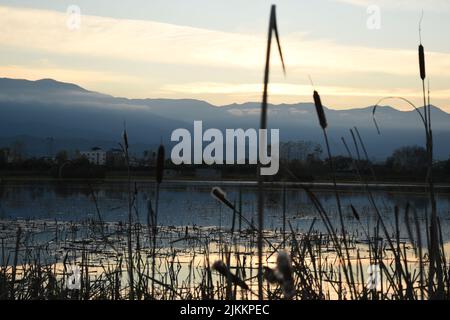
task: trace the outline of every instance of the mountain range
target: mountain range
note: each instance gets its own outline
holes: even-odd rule
[[[161,141],[169,145],[171,132],[178,127],[193,130],[193,120],[203,120],[203,129],[216,128],[223,130],[227,128],[259,128],[260,102],[215,106],[204,101],[189,99],[135,99],[121,98],[90,91],[74,84],[60,82],[50,79],[33,81],[17,79],[0,78],[0,147],[8,147],[16,141],[22,142],[27,155],[41,156],[48,154],[48,137],[52,138],[52,150],[84,150],[97,145],[106,149],[118,146],[125,123],[132,151],[139,155],[143,150],[154,149]],[[372,106],[343,110],[325,109],[329,126],[328,130],[333,154],[347,154],[340,137],[344,137],[349,145],[353,145],[349,129],[357,126],[365,144],[371,159],[380,160],[391,154],[394,149],[404,145],[425,145],[424,130],[416,111],[400,111],[389,106],[381,106],[377,109],[376,118],[382,133],[378,134],[372,118]],[[304,140],[322,143],[323,139],[313,104],[308,103],[269,105],[268,123],[270,128],[280,128],[280,141]],[[432,106],[431,112],[433,128],[435,157],[439,159],[447,159],[450,154],[450,115],[437,107]]]

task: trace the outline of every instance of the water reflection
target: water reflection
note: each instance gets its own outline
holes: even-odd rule
[[[61,221],[79,221],[98,218],[97,205],[103,221],[127,221],[127,200],[129,189],[127,182],[112,182],[87,184],[83,183],[17,182],[3,184],[0,188],[0,219],[49,219]],[[188,225],[231,227],[233,213],[210,196],[211,185],[206,183],[165,182],[161,191],[159,224],[179,226]],[[374,197],[387,226],[393,230],[394,222],[394,206],[399,206],[402,216],[407,203],[418,212],[419,219],[425,219],[428,205],[427,195],[422,193],[383,191],[373,191]],[[377,217],[364,192],[342,190],[341,197],[347,230],[356,234],[361,233],[361,225],[370,230],[376,225]],[[300,231],[307,231],[313,218],[318,216],[312,203],[305,192],[296,188],[291,188],[287,191],[286,216],[294,228]],[[253,220],[256,210],[256,185],[241,185],[228,183],[217,183],[227,194],[228,198],[242,208],[243,215],[249,220]],[[271,229],[282,228],[282,203],[283,191],[279,188],[269,188],[266,192],[265,204],[266,210],[265,225]],[[147,182],[138,182],[130,186],[130,192],[138,191],[136,201],[137,219],[144,224],[147,220],[147,201],[154,198],[154,184]],[[443,235],[446,241],[450,239],[450,195],[445,193],[437,193],[438,214],[441,220]],[[335,195],[329,190],[314,190],[317,196],[338,228]],[[349,205],[354,206],[358,211],[362,221],[355,220]],[[401,230],[405,230],[404,219],[401,218]],[[242,203],[238,203],[241,193]],[[322,228],[319,223],[316,228]]]

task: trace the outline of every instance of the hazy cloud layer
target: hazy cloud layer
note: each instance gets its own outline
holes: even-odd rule
[[[0,60],[0,72],[2,76],[33,79],[52,77],[60,80],[73,82],[111,94],[135,97],[153,97],[166,95],[172,98],[193,96],[218,103],[242,102],[256,98],[262,87],[259,83],[264,62],[265,33],[258,34],[230,33],[150,21],[118,19],[81,15],[81,29],[72,31],[66,27],[67,15],[53,11],[39,10],[0,6],[0,46],[9,50],[38,52],[43,55],[57,55],[62,58],[57,63],[50,61],[31,60],[25,65],[10,64]],[[272,76],[274,83],[270,89],[275,102],[283,102],[284,96],[290,103],[296,97],[309,96],[311,88],[307,79],[308,74],[313,75],[323,93],[332,96],[348,96],[347,106],[364,97],[373,102],[373,97],[396,94],[417,98],[420,93],[418,85],[398,83],[397,89],[370,80],[375,73],[381,80],[393,77],[417,77],[417,53],[415,47],[410,50],[379,48],[340,44],[328,39],[313,39],[306,33],[281,34],[288,72],[286,80],[281,75],[278,58],[274,55]],[[427,73],[431,76],[435,103],[447,108],[450,95],[447,85],[450,79],[450,53],[427,52]],[[202,81],[185,81],[198,68],[209,70],[202,75]],[[100,59],[110,59],[116,62],[108,69],[97,67],[96,62]],[[364,76],[366,80],[362,87],[349,84],[353,76]],[[93,62],[76,67],[71,61],[79,56]],[[138,70],[148,64],[156,66],[146,75],[142,75]],[[363,6],[370,2],[363,0],[339,0]],[[166,67],[180,66],[180,72],[163,72]],[[339,78],[343,82],[331,85],[329,80]],[[341,106],[341,101],[337,99],[335,104],[332,99],[329,105]],[[123,72],[123,65],[130,65],[129,71]],[[432,75],[439,75],[435,82]],[[215,73],[214,80],[208,78]]]

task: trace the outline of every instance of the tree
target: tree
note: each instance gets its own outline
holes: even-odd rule
[[[9,148],[3,148],[1,149],[0,150],[0,167],[4,167],[8,162],[9,150]]]
[[[334,168],[336,171],[341,172],[349,171],[353,170],[353,159],[349,157],[343,156],[334,156],[336,157],[332,157]],[[327,166],[329,166],[329,159],[326,159]]]
[[[445,162],[444,167],[444,171],[445,173],[450,175],[450,156],[449,159]]]
[[[61,150],[56,154],[55,158],[57,163],[60,164],[61,164],[68,160],[68,152],[65,150]]]
[[[314,157],[316,158],[320,158],[322,151],[320,144],[310,141],[305,141],[301,140],[299,141],[292,141],[284,142],[280,143],[280,157],[284,160],[290,161],[294,160],[298,160],[302,162],[308,161],[308,158]]]
[[[17,162],[23,159],[24,157],[24,150],[25,146],[22,140],[20,139],[18,139],[14,141],[11,147],[11,154],[14,162]]]
[[[427,152],[424,147],[416,146],[405,146],[397,149],[393,152],[391,156],[387,158],[386,163],[386,167],[390,168],[396,171],[409,171],[407,172],[416,171],[421,171],[426,170],[427,164]]]

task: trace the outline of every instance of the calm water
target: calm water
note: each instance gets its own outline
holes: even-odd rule
[[[128,184],[123,182],[112,182],[89,185],[80,183],[60,184],[45,182],[8,182],[0,186],[0,219],[46,219],[62,221],[79,221],[87,219],[98,219],[96,203],[103,221],[127,221],[128,209]],[[229,200],[239,205],[239,188],[242,195],[242,213],[250,220],[255,217],[257,192],[254,185],[232,183],[164,182],[160,193],[159,214],[159,224],[170,226],[196,225],[231,227],[233,212],[210,196],[211,186],[220,186],[227,194]],[[426,194],[379,191],[374,191],[376,202],[389,228],[393,228],[394,220],[393,208],[397,204],[400,208],[400,222],[404,230],[404,209],[407,202],[416,210],[420,219],[424,219],[428,203]],[[300,189],[290,188],[287,192],[286,216],[294,228],[306,231],[314,219],[319,217],[306,193]],[[345,215],[347,230],[357,231],[361,228],[361,224],[354,219],[350,210],[350,205],[354,206],[360,213],[362,226],[372,229],[376,224],[376,217],[365,193],[353,191],[344,191],[340,193]],[[268,189],[266,195],[265,204],[266,220],[265,224],[267,228],[279,228],[282,224],[282,189]],[[136,184],[137,192],[135,218],[146,224],[148,199],[154,204],[154,183],[139,182]],[[438,193],[437,198],[438,211],[441,221],[443,234],[446,240],[450,240],[450,193]],[[329,190],[314,190],[315,194],[330,214],[337,228],[337,215],[335,194]],[[319,220],[316,224],[316,229],[322,228]]]

